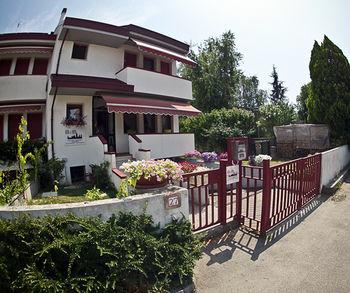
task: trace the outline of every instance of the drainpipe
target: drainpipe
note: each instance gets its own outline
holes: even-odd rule
[[[58,92],[58,87],[56,87],[55,90],[53,100],[51,107],[51,141],[52,155],[53,159],[55,157],[54,146],[53,138],[54,136],[53,117],[53,113],[54,105],[56,100],[57,90]],[[62,50],[64,43],[66,39],[67,34],[69,30],[70,29],[67,29],[64,35],[64,37],[61,44],[58,57],[55,74],[58,74],[60,61],[61,57]]]

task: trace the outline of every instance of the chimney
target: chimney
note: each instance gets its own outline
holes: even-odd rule
[[[63,8],[61,14],[59,22],[56,28],[54,33],[57,34],[58,32],[58,31],[63,24],[67,11],[67,8]]]

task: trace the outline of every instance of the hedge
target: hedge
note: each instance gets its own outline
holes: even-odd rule
[[[256,127],[253,113],[246,110],[236,108],[224,109],[216,110],[193,117],[180,119],[180,132],[195,133],[196,148],[202,151],[213,151],[220,152],[226,150],[226,138],[232,136],[251,136],[255,134]]]
[[[106,223],[98,218],[79,218],[72,215],[40,218],[32,218],[28,216],[23,216],[15,220],[0,220],[0,272],[1,278],[0,285],[3,292],[156,292],[163,292],[174,286],[186,282],[192,276],[195,261],[200,258],[201,245],[199,240],[192,234],[189,221],[183,220],[169,224],[161,231],[153,223],[151,217],[146,215],[136,216],[129,214],[121,214],[117,217],[113,216]]]

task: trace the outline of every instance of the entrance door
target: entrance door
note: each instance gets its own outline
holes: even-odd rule
[[[107,140],[108,146],[108,151],[112,152],[116,152],[115,131],[115,120],[114,113],[108,113],[103,99],[99,97],[93,97],[93,135],[101,135]]]

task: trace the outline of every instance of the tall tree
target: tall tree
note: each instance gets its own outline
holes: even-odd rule
[[[273,70],[271,74],[272,79],[273,77],[273,82],[269,84],[273,85],[272,86],[272,89],[270,97],[272,103],[276,103],[275,104],[286,100],[286,98],[285,94],[287,90],[287,88],[283,86],[283,84],[284,82],[279,80],[279,78],[275,65],[273,65]]]
[[[193,89],[194,100],[193,104],[204,112],[208,112],[214,109],[228,108],[235,104],[234,98],[239,82],[240,73],[238,66],[243,56],[236,50],[235,38],[234,34],[230,31],[224,33],[221,37],[215,38],[210,38],[198,47],[197,55],[192,49],[189,56],[197,62],[197,66],[192,69],[184,66],[180,70],[182,76],[191,80]]]
[[[350,66],[348,61],[341,49],[334,44],[327,36],[324,36],[323,43],[319,44],[315,41],[311,54],[309,67],[311,80],[311,94],[307,101],[307,106],[309,114],[309,121],[317,123],[325,123],[329,125],[332,137],[340,142],[348,142],[350,137]]]
[[[237,92],[237,106],[254,112],[258,110],[267,100],[267,92],[263,90],[259,89],[259,79],[255,76],[248,77],[241,75],[239,86]]]
[[[303,85],[301,88],[300,94],[296,97],[297,104],[296,106],[298,115],[298,119],[303,121],[306,122],[307,120],[308,115],[307,102],[308,99],[311,94],[311,83],[310,83]]]

